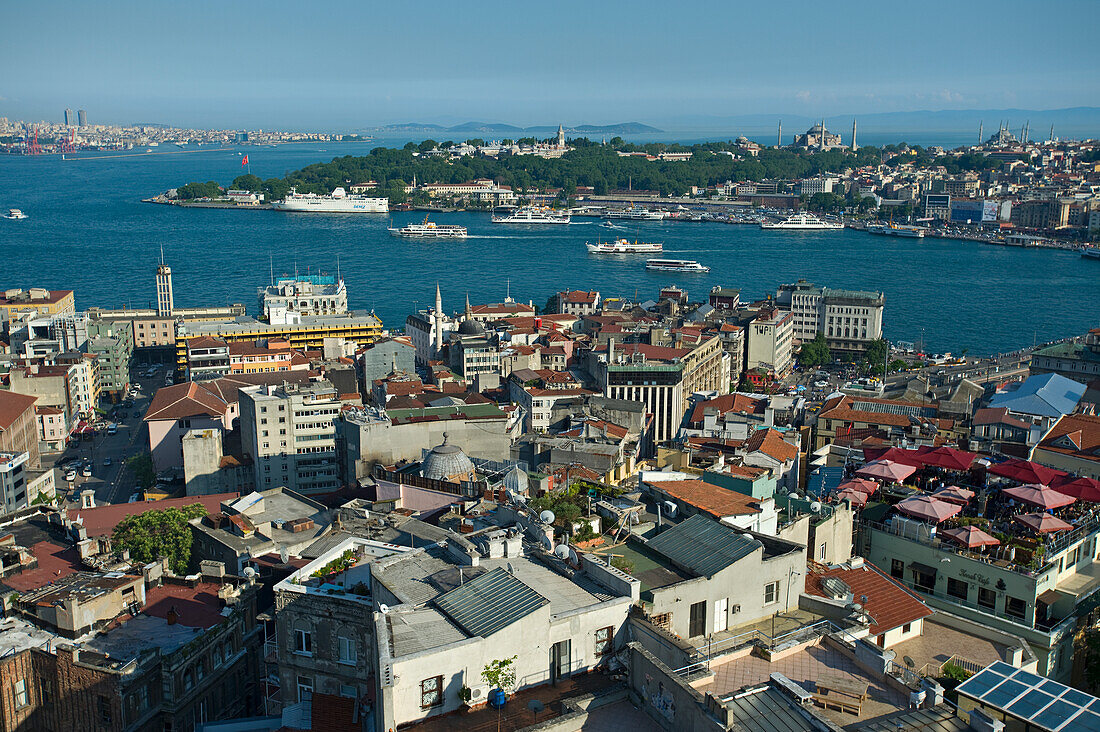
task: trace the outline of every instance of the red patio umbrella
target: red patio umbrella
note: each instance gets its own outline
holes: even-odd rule
[[[903,464],[888,460],[877,460],[864,466],[855,472],[860,477],[899,482],[916,472],[917,468],[913,466]]]
[[[949,486],[934,492],[933,497],[954,503],[965,504],[975,495],[973,491],[956,486]]]
[[[896,508],[903,513],[912,517],[931,522],[938,523],[957,514],[962,510],[961,506],[937,499],[927,495],[920,495],[905,499],[896,504]]]
[[[1040,513],[1035,513],[1023,514],[1012,517],[1017,522],[1040,533],[1048,533],[1073,529],[1073,525],[1048,513]]]
[[[1037,483],[1045,485],[1051,485],[1061,476],[1067,476],[1065,472],[1057,470],[1029,461],[1013,458],[1001,463],[991,466],[987,472],[1023,483]]]
[[[838,486],[838,492],[849,490],[853,490],[861,492],[868,496],[873,495],[877,490],[879,486],[875,481],[858,478],[854,478]]]
[[[906,465],[910,465],[916,468],[922,467],[924,464],[921,459],[920,454],[918,450],[910,450],[894,447],[890,447],[885,449],[866,447],[864,450],[864,458],[869,462],[881,460],[888,460]]]
[[[922,448],[917,450],[924,465],[930,465],[954,471],[967,471],[977,456],[973,453],[945,446],[930,449]]]
[[[965,526],[956,528],[940,530],[939,535],[955,541],[968,548],[979,548],[998,545],[1002,542],[976,526]]]
[[[868,495],[861,491],[853,488],[850,488],[839,491],[836,496],[840,500],[846,500],[850,501],[855,505],[860,507],[865,506],[868,500]]]
[[[1100,481],[1088,477],[1070,478],[1067,475],[1067,480],[1057,483],[1055,487],[1058,492],[1075,497],[1081,500],[1093,502],[1100,502]]]
[[[1030,505],[1036,506],[1045,510],[1073,504],[1077,498],[1059,492],[1040,484],[1027,484],[1004,489],[1002,493]]]

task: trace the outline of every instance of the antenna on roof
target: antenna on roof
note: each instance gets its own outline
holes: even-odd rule
[[[160,264],[162,265],[164,264],[163,247],[163,242],[160,246]]]
[[[271,286],[274,286],[273,262],[273,255],[269,253],[269,268],[270,272]]]

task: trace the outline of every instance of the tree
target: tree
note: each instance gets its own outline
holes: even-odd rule
[[[218,183],[214,181],[207,181],[206,183],[192,182],[177,188],[177,197],[183,200],[187,200],[201,198],[213,198],[222,196],[222,190]]]
[[[262,190],[263,182],[258,176],[251,174],[243,174],[235,178],[229,187],[236,190],[243,190],[253,192],[258,192]]]
[[[482,670],[481,675],[482,680],[492,689],[500,689],[508,693],[515,687],[517,675],[515,664],[518,656],[513,656],[508,658],[490,661]]]
[[[876,372],[877,366],[885,363],[889,352],[888,344],[885,339],[879,338],[868,345],[864,355],[866,362],[870,365],[873,372]]]
[[[831,362],[832,358],[824,333],[819,332],[812,341],[802,344],[799,356],[799,362],[802,367],[814,368]]]
[[[112,535],[113,547],[118,550],[128,550],[132,559],[142,563],[152,562],[163,556],[168,558],[170,570],[178,574],[186,574],[190,568],[193,536],[188,521],[208,514],[201,502],[180,508],[174,507],[162,510],[152,510],[126,517],[116,526]]]
[[[143,452],[128,459],[126,463],[128,468],[135,479],[135,483],[143,489],[148,489],[154,486],[156,482],[156,474],[151,455],[149,452]]]

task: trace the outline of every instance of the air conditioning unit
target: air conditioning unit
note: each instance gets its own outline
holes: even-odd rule
[[[739,613],[741,610],[741,605],[739,604],[734,604],[731,608],[731,613],[734,614]]]

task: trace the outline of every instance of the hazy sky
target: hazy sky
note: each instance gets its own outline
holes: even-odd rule
[[[521,124],[639,121],[668,127],[700,117],[751,114],[831,115],[928,109],[1007,108],[1043,109],[1100,104],[1100,1],[1082,0],[1049,3],[965,0],[917,2],[654,2],[453,2],[417,1],[231,2],[73,1],[5,2],[0,17],[0,117],[59,120],[64,107],[85,108],[93,122],[145,121],[197,126],[346,129],[391,122],[484,120]]]

